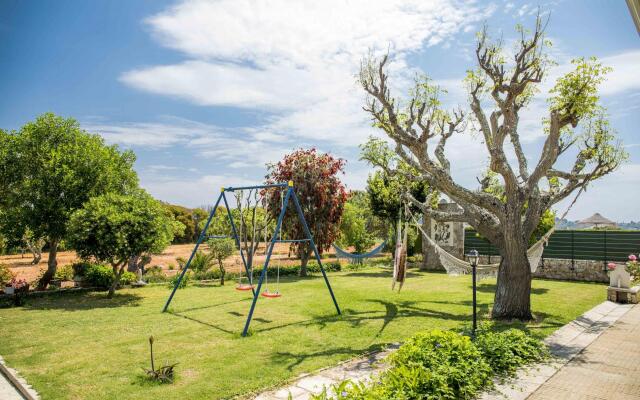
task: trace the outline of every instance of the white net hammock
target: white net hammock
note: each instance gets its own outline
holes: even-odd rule
[[[410,215],[414,223],[418,228],[422,235],[434,249],[441,263],[449,275],[457,275],[468,274],[472,272],[472,267],[470,263],[464,260],[459,259],[445,250],[434,241],[422,228],[409,208],[407,207],[408,214]],[[539,240],[535,243],[527,250],[527,255],[530,263],[531,273],[535,272],[540,262],[545,246],[556,228],[552,228]],[[476,268],[477,278],[480,279],[491,277],[496,277],[500,263],[493,264],[479,264]]]

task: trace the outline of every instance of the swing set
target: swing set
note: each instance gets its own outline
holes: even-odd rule
[[[242,334],[243,337],[247,335],[259,295],[266,298],[277,298],[282,296],[279,290],[279,265],[277,269],[276,287],[275,291],[266,290],[261,293],[263,283],[268,287],[267,269],[276,243],[296,243],[309,242],[321,271],[328,290],[338,315],[342,314],[322,263],[321,258],[303,214],[300,204],[293,187],[293,181],[286,183],[280,183],[254,186],[221,188],[221,192],[213,208],[186,264],[182,270],[162,311],[166,312],[201,243],[208,239],[214,239],[231,238],[235,240],[236,246],[239,250],[244,269],[248,281],[247,285],[242,283],[242,275],[235,290],[244,291],[252,291],[253,299]],[[245,256],[241,243],[242,231],[237,230],[225,193],[236,193],[244,190],[259,190],[263,191],[272,190],[280,190],[281,196],[281,209],[276,224],[275,230],[267,247],[265,260],[256,288],[253,284],[253,265],[247,259],[253,260],[253,254]],[[292,200],[306,236],[302,239],[282,239],[281,229],[284,217],[290,200]],[[221,202],[223,202],[231,226],[232,236],[218,235],[208,235],[207,232],[210,224]]]

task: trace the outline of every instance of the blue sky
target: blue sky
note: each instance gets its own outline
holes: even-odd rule
[[[213,1],[90,1],[43,0],[36,2],[4,0],[0,4],[0,128],[15,129],[46,110],[77,118],[86,130],[103,135],[107,141],[135,151],[138,156],[136,167],[144,187],[161,200],[192,206],[212,202],[220,186],[260,182],[265,174],[264,163],[276,161],[293,148],[313,146],[348,160],[345,182],[351,189],[363,189],[370,168],[358,161],[358,145],[375,132],[361,108],[364,97],[354,80],[360,60],[370,50],[379,52],[389,49],[393,57],[392,78],[398,93],[404,93],[412,75],[420,70],[449,91],[444,104],[466,106],[466,96],[460,83],[466,70],[474,65],[472,57],[474,35],[484,22],[509,45],[516,22],[531,26],[538,5],[552,15],[547,34],[554,41],[553,55],[558,62],[536,101],[521,116],[520,130],[531,165],[536,161],[543,138],[539,121],[545,114],[545,95],[553,80],[567,71],[571,58],[596,55],[615,70],[602,88],[604,104],[610,109],[612,124],[632,155],[630,161],[619,171],[592,186],[568,216],[579,220],[597,211],[615,220],[639,220],[640,170],[640,41],[624,1],[545,1],[539,2],[448,0],[363,1]],[[447,154],[451,160],[454,177],[472,189],[487,163],[478,137],[471,132],[449,143]]]

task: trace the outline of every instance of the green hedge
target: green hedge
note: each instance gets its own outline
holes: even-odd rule
[[[526,364],[544,360],[548,355],[546,347],[538,340],[529,336],[523,331],[512,329],[501,332],[492,331],[490,325],[486,325],[479,330],[475,341],[468,336],[451,331],[434,330],[417,334],[404,343],[400,349],[389,357],[391,367],[372,383],[354,383],[346,381],[332,387],[335,397],[348,400],[433,400],[440,399],[453,400],[474,398],[483,391],[492,387],[494,377],[514,374],[517,368]],[[318,400],[333,398],[325,391],[321,394],[311,398]]]

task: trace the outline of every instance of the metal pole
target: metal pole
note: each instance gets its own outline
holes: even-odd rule
[[[332,299],[338,315],[341,315],[341,311],[338,304],[327,276],[324,268],[322,264],[320,256],[316,246],[309,228],[307,224],[301,207],[292,186],[290,185],[289,191],[291,194],[301,222],[304,230],[309,240],[316,257],[317,262],[320,267],[323,277],[328,289]]]
[[[255,295],[255,290],[253,286],[252,277],[249,270],[242,248],[239,236],[236,229],[232,214],[231,212],[224,192],[222,192],[222,196],[225,206],[227,210],[228,217],[231,225],[236,244],[238,246],[243,264],[253,294]]]
[[[278,234],[281,228],[282,223],[288,203],[291,191],[291,189],[289,189],[283,203],[282,209],[278,218],[277,223],[265,261],[258,283],[257,287],[255,291],[252,303],[242,334],[243,338],[247,335],[250,324],[260,292],[261,287],[264,279],[267,272],[268,265],[272,254],[273,249],[277,240]]]
[[[174,296],[176,291],[180,284],[189,267],[191,262],[197,251],[201,243],[204,239],[210,223],[214,215],[223,196],[224,191],[222,191],[216,202],[214,207],[210,213],[209,217],[201,233],[189,258],[178,279],[164,307],[162,312],[166,312]]]
[[[473,283],[472,281],[473,293],[473,317],[472,334],[472,338],[475,338],[476,334],[477,324],[477,313],[476,309],[477,309],[476,286],[476,274],[477,262],[477,258],[474,258],[472,262],[472,277]]]

